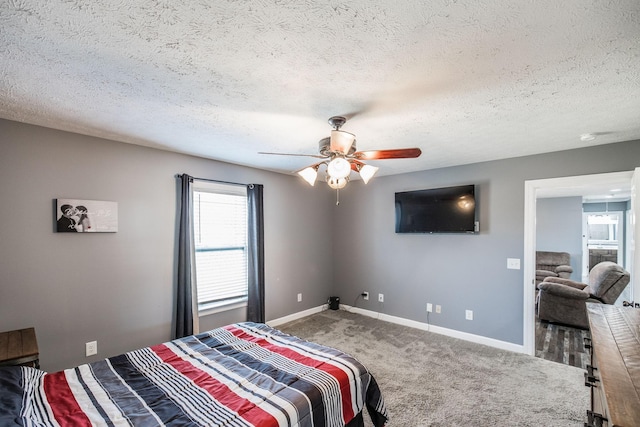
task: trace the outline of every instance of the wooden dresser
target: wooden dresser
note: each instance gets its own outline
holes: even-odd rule
[[[0,366],[11,365],[25,365],[39,368],[39,351],[34,328],[27,328],[25,329],[17,330],[0,333]]]
[[[585,374],[585,385],[591,387],[591,409],[587,413],[588,421],[584,426],[597,426],[610,427],[614,426],[629,427],[640,426],[640,309],[593,303],[587,303],[592,345],[591,352],[591,363]]]

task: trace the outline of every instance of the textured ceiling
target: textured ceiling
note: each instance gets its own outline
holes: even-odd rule
[[[7,0],[0,2],[0,117],[33,124],[288,173],[312,162],[310,158],[260,155],[259,151],[317,154],[318,140],[329,135],[328,117],[345,114],[350,119],[342,129],[356,134],[360,150],[417,147],[424,151],[420,159],[369,162],[381,168],[379,175],[399,173],[636,139],[640,139],[640,1],[590,0],[489,1],[423,0],[282,1],[162,0],[95,1]],[[594,141],[581,141],[580,134],[596,134]]]

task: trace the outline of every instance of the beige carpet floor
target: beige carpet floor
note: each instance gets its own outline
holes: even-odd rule
[[[555,426],[583,426],[589,404],[589,391],[584,385],[583,369],[448,337],[438,334],[407,327],[340,310],[329,310],[279,326],[285,332],[312,341],[333,347],[353,355],[370,369],[382,390],[390,417],[389,427],[456,426]],[[372,425],[365,414],[366,426]]]

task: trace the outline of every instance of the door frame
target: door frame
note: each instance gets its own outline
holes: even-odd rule
[[[536,240],[536,207],[538,198],[580,196],[591,194],[591,189],[595,187],[599,188],[606,186],[611,189],[620,187],[629,188],[633,177],[633,171],[609,173],[553,178],[525,181],[524,220],[524,252],[523,305],[523,353],[535,356],[535,262]]]

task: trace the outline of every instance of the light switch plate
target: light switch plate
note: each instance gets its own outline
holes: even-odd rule
[[[519,270],[520,268],[520,259],[514,258],[507,258],[507,269],[512,269]]]

